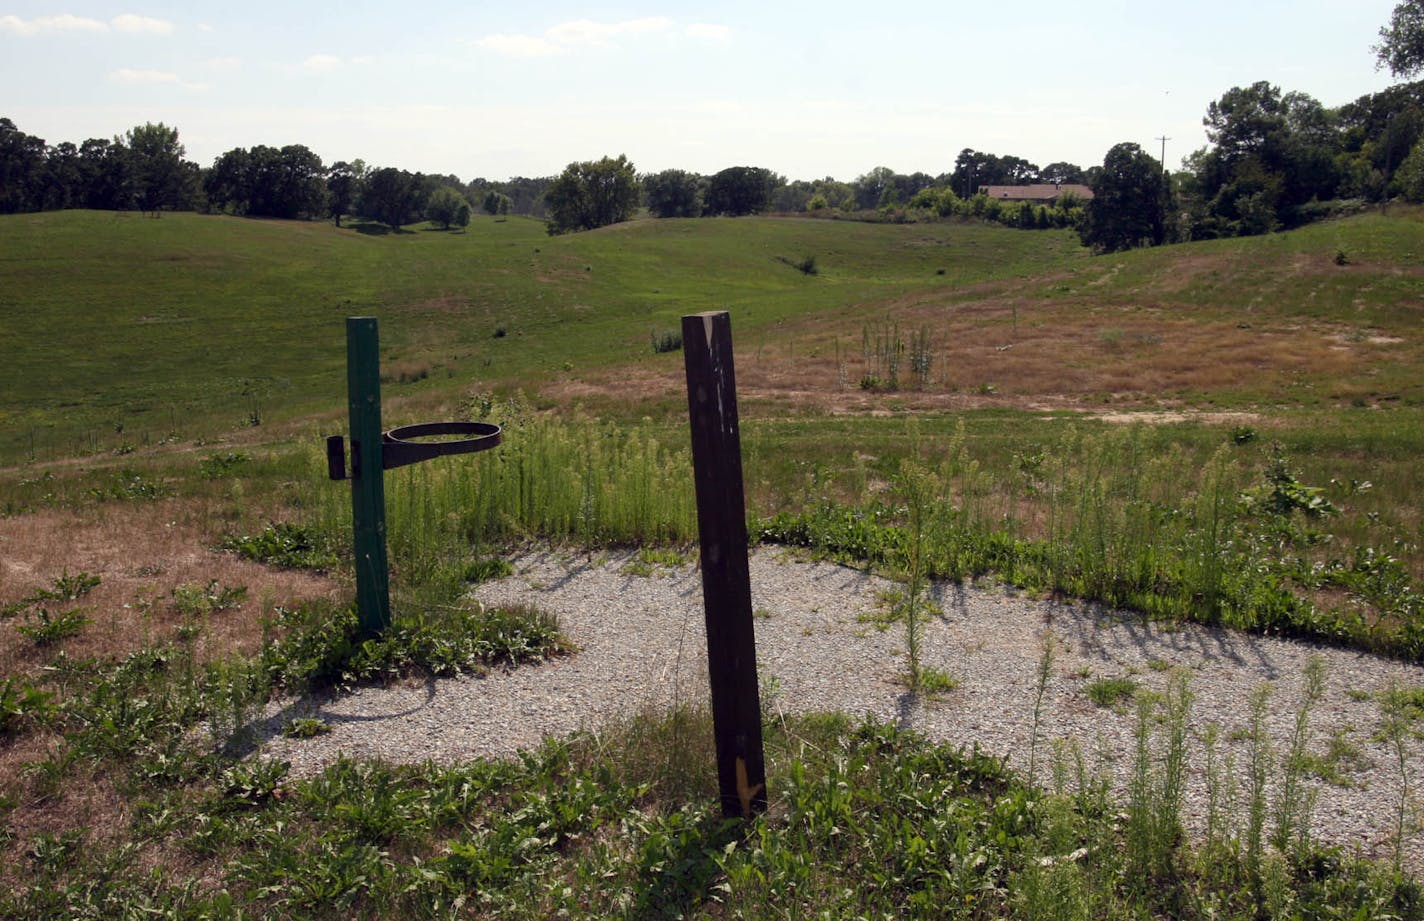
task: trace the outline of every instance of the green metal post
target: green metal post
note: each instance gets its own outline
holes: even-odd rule
[[[390,625],[389,579],[386,543],[385,505],[383,482],[382,433],[377,319],[373,317],[347,317],[348,387],[350,418],[352,502],[357,604],[361,632],[369,637],[383,632]]]

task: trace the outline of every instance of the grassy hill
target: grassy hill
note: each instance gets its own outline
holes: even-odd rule
[[[96,431],[196,436],[238,424],[255,413],[265,419],[285,419],[344,406],[344,316],[375,315],[381,319],[386,371],[396,381],[434,377],[457,388],[474,380],[535,387],[557,372],[597,369],[646,359],[650,331],[676,328],[680,314],[715,308],[732,308],[740,329],[750,332],[798,316],[1002,278],[1038,275],[1083,259],[1066,235],[1029,235],[991,227],[924,227],[781,220],[647,222],[551,239],[536,221],[479,219],[463,234],[422,231],[380,236],[322,225],[171,213],[158,220],[97,212],[62,212],[0,218],[0,338],[18,344],[0,372],[0,459],[15,460],[29,451],[31,438],[53,453],[80,446]],[[815,255],[820,273],[810,277],[778,259],[798,260]]]
[[[1418,404],[1424,396],[1420,374],[1424,222],[1417,211],[1393,217],[1364,216],[1267,237],[1210,242],[1093,258],[1064,232],[1028,233],[972,224],[886,225],[803,219],[646,221],[553,239],[529,219],[479,220],[463,235],[421,230],[392,236],[322,225],[173,213],[158,220],[99,212],[61,212],[0,218],[0,338],[15,344],[0,371],[0,463],[161,439],[205,437],[259,419],[271,424],[343,407],[343,316],[380,316],[389,395],[439,403],[473,387],[518,389],[626,412],[630,374],[651,402],[677,385],[677,357],[651,355],[649,333],[675,329],[681,314],[722,307],[733,312],[750,399],[780,400],[791,392],[813,408],[874,409],[855,386],[873,369],[864,345],[876,333],[927,336],[934,369],[895,398],[929,406],[1197,406]],[[793,267],[808,256],[816,258],[815,276]]]

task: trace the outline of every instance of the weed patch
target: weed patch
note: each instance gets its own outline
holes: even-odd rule
[[[285,568],[324,571],[334,568],[338,563],[338,558],[332,547],[332,541],[300,525],[284,522],[267,526],[263,531],[255,535],[229,536],[221,541],[220,548],[234,552],[247,559]]]
[[[1105,708],[1116,708],[1125,705],[1137,696],[1139,688],[1138,684],[1130,678],[1124,677],[1098,679],[1086,685],[1083,690],[1085,695],[1097,706]]]

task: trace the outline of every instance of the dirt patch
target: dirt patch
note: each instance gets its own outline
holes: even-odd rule
[[[1228,425],[1241,425],[1258,422],[1261,418],[1259,414],[1246,412],[1231,412],[1213,413],[1182,411],[1139,411],[1137,412],[1091,412],[1086,414],[1102,421],[1117,424],[1140,424],[1153,425],[1172,424],[1190,421],[1201,424]]]
[[[338,597],[342,589],[334,579],[308,573],[273,569],[213,548],[222,529],[218,510],[209,504],[182,499],[148,503],[111,503],[76,512],[53,510],[0,519],[0,605],[15,603],[39,589],[50,588],[59,577],[86,572],[101,579],[99,585],[75,601],[51,603],[51,615],[79,608],[88,623],[77,635],[41,648],[16,628],[35,620],[29,611],[0,622],[0,674],[32,674],[60,650],[70,657],[121,657],[152,643],[169,641],[185,625],[196,634],[195,651],[200,661],[211,656],[256,653],[262,641],[261,619],[276,604],[290,604],[306,599]],[[245,589],[244,597],[229,608],[195,619],[181,610],[175,595],[176,590],[204,591],[215,582],[215,591]]]

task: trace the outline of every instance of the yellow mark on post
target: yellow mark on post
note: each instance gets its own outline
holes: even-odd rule
[[[743,817],[750,817],[752,799],[764,789],[764,784],[759,784],[754,787],[749,787],[749,783],[745,758],[738,757],[735,761],[736,783]]]

